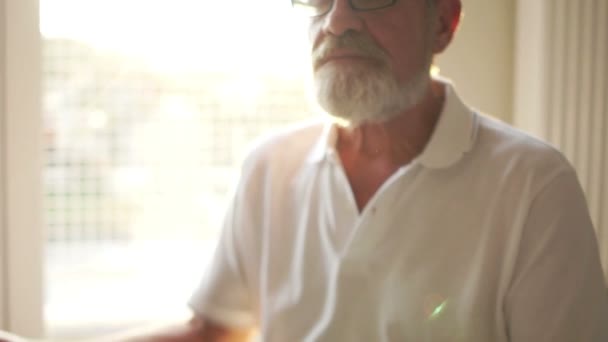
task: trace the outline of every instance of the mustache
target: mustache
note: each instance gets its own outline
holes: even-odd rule
[[[363,57],[364,57],[376,60],[381,63],[385,63],[389,60],[387,54],[376,44],[369,38],[353,31],[350,31],[340,36],[328,36],[313,49],[312,56],[313,65],[315,69],[318,67],[337,50],[347,50]]]

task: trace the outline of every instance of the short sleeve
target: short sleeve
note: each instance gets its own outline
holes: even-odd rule
[[[597,241],[583,193],[574,171],[569,169],[560,173],[543,188],[532,202],[522,236],[513,281],[505,300],[505,311],[508,322],[508,332],[511,342],[608,342],[608,296],[600,263]]]
[[[243,244],[238,241],[240,237],[238,213],[239,207],[239,199],[235,196],[232,203],[227,212],[222,232],[207,274],[203,278],[199,286],[190,299],[189,304],[193,311],[199,315],[214,322],[228,327],[243,328],[253,327],[256,321],[252,306],[250,291],[246,281],[241,257]]]

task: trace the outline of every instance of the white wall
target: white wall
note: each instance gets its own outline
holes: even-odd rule
[[[441,74],[453,80],[457,88],[467,103],[484,112],[512,123],[514,57],[515,7],[515,0],[462,0],[464,12],[460,28],[451,46],[436,60],[441,69]]]
[[[548,18],[547,2],[543,0],[527,1],[517,0],[516,34],[514,82],[514,91],[513,120],[516,125],[537,136],[542,138],[546,137],[545,111],[546,71],[544,67],[548,46],[546,27]]]

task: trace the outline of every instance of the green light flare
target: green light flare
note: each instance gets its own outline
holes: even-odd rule
[[[447,304],[447,300],[445,301],[444,301],[436,307],[435,308],[431,314],[430,313],[429,319],[435,319],[442,313],[445,308]]]

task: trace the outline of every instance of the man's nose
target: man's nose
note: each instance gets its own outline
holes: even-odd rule
[[[334,0],[333,5],[329,12],[323,16],[323,30],[327,33],[336,36],[340,36],[350,30],[357,31],[361,31],[363,26],[362,18],[360,17],[359,12],[352,8],[348,0]]]

